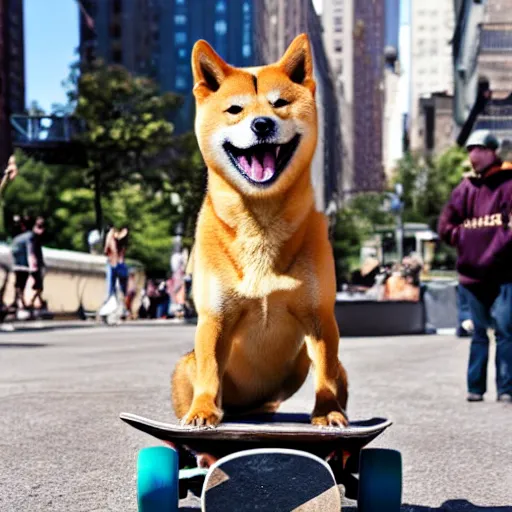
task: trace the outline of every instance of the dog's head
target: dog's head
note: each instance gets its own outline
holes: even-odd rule
[[[199,41],[195,44],[192,55],[196,109],[195,129],[201,151],[209,170],[219,174],[244,195],[258,196],[282,192],[291,186],[303,173],[308,172],[315,149],[317,136],[317,120],[311,51],[308,38],[304,34],[296,37],[278,63],[258,68],[235,68],[224,62],[205,41]]]

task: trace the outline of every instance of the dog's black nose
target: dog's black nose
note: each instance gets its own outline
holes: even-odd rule
[[[254,133],[259,137],[264,137],[269,135],[274,132],[276,127],[275,122],[271,118],[267,117],[257,117],[252,121],[251,128]]]

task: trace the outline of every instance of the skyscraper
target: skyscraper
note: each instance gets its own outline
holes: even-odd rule
[[[14,113],[21,113],[25,111],[25,87],[23,25],[23,0],[0,0],[0,169],[3,169],[12,150],[10,116]]]
[[[382,190],[385,183],[383,167],[382,135],[383,123],[383,93],[382,86],[384,63],[385,25],[385,0],[378,0],[370,3],[351,0],[345,0],[345,47],[347,51],[345,55],[346,68],[344,84],[344,92],[350,100],[346,106],[351,110],[352,139],[346,143],[352,145],[347,149],[352,152],[352,167],[351,186],[353,192]]]
[[[323,0],[322,19],[324,45],[335,77],[341,77],[343,70],[343,26],[344,0]]]
[[[423,148],[423,135],[420,120],[420,99],[429,97],[434,93],[453,94],[453,72],[451,40],[453,36],[454,26],[454,7],[453,2],[445,0],[431,0],[427,3],[423,0],[411,0],[411,65],[410,69],[411,89],[410,124],[410,143],[412,151]]]
[[[132,72],[152,76],[159,84],[162,91],[172,91],[183,95],[186,102],[174,121],[179,132],[193,127],[192,77],[190,59],[193,44],[200,39],[206,39],[226,61],[235,66],[250,66],[254,64],[253,21],[253,0],[82,0],[82,13],[80,26],[82,59],[100,57],[109,63],[120,63]]]
[[[332,210],[341,203],[342,191],[342,143],[338,102],[336,91],[335,78],[331,70],[322,38],[322,25],[311,0],[256,0],[255,5],[254,39],[256,44],[256,63],[265,64],[274,62],[281,58],[287,47],[295,37],[301,33],[308,33],[313,53],[314,73],[317,89],[316,94],[318,118],[318,142],[312,165],[312,180],[315,191],[316,206],[320,210]]]

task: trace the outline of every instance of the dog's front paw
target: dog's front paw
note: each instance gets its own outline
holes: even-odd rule
[[[332,411],[324,415],[320,415],[313,413],[312,418],[312,424],[322,426],[331,426],[344,427],[348,426],[348,419],[343,412],[336,411]]]
[[[201,426],[216,426],[221,422],[223,415],[222,410],[218,408],[213,400],[200,399],[194,402],[188,412],[182,420],[182,424],[186,425]]]

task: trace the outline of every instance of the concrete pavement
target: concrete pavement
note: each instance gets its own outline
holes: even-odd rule
[[[122,423],[117,417],[122,410],[165,420],[173,420],[169,399],[169,376],[176,359],[192,346],[195,327],[174,325],[151,327],[129,324],[119,327],[101,327],[18,333],[0,333],[0,511],[136,511],[135,463],[138,449],[159,443]],[[400,449],[404,462],[404,511],[512,512],[512,406],[496,403],[492,370],[489,382],[490,391],[484,403],[470,404],[466,402],[464,385],[468,340],[445,336],[341,339],[340,355],[347,369],[351,385],[348,414],[354,419],[382,416],[391,418],[395,424],[371,445]],[[310,411],[313,399],[311,377],[301,391],[283,406],[284,410]],[[194,500],[183,503],[190,510],[196,510]],[[347,511],[354,511],[354,502],[347,502]]]

